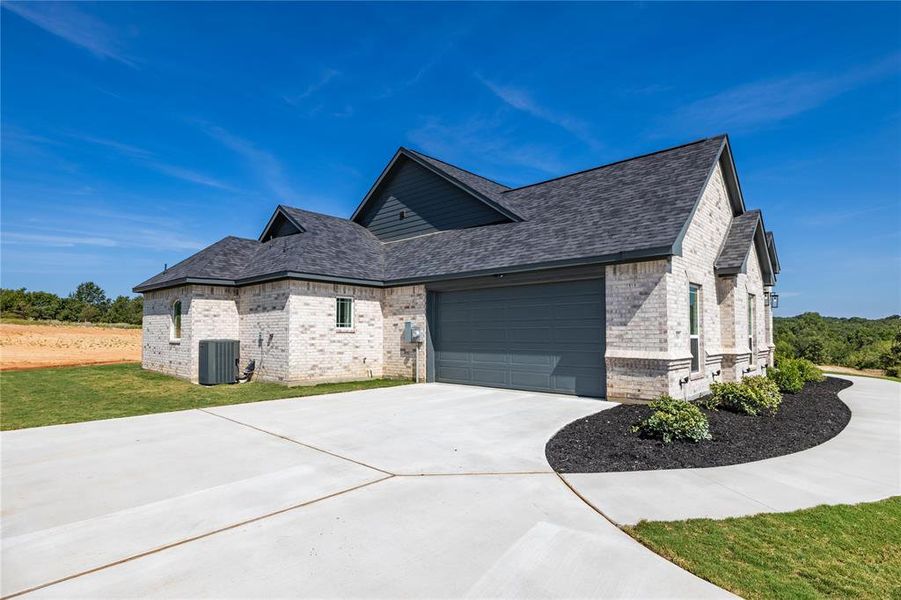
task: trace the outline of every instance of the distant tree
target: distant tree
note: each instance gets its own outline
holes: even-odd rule
[[[132,298],[122,295],[120,295],[111,302],[108,310],[104,316],[104,322],[117,323],[140,324],[143,316],[143,300],[140,296]]]
[[[799,353],[801,357],[811,361],[815,364],[821,365],[827,362],[827,358],[825,344],[821,338],[813,337],[804,341]]]
[[[27,308],[27,294],[24,287],[19,289],[3,289],[0,292],[0,314],[7,316],[25,317]]]
[[[59,319],[59,314],[63,304],[62,300],[55,294],[38,291],[29,293],[29,302],[26,311],[26,317],[30,319],[45,320]]]
[[[108,301],[104,291],[98,285],[91,281],[81,283],[77,286],[76,290],[72,293],[71,297],[81,302],[98,308],[106,305]]]

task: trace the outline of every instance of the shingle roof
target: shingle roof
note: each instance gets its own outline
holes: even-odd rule
[[[446,231],[393,242],[380,242],[370,231],[352,221],[283,206],[279,207],[304,227],[305,232],[260,243],[245,239],[221,247],[222,241],[136,287],[136,292],[150,289],[172,279],[177,267],[197,265],[199,269],[179,269],[177,276],[211,277],[214,271],[223,279],[245,280],[292,273],[389,283],[535,265],[549,266],[568,262],[627,259],[631,257],[664,256],[673,253],[725,142],[724,135],[519,188],[512,189],[422,154],[407,151],[524,219],[523,221]]]
[[[366,228],[349,220],[281,205],[284,211],[305,230],[301,234],[279,237],[260,244],[255,253],[250,257],[240,275],[241,279],[259,277],[273,273],[290,272],[377,281],[383,280],[383,255],[381,242]]]
[[[760,223],[761,212],[757,210],[750,210],[741,215],[736,216],[733,220],[720,253],[715,263],[715,268],[718,272],[723,271],[734,271],[742,268],[754,239],[755,234]]]
[[[135,289],[165,287],[159,284],[180,282],[186,279],[214,279],[232,281],[237,280],[260,244],[255,240],[241,238],[229,236],[205,248],[197,253],[138,285]]]
[[[622,254],[627,255],[669,248],[676,242],[696,203],[722,146],[723,138],[719,137],[504,192],[504,201],[525,221],[443,232],[388,244],[385,265],[387,279],[406,279],[511,267],[519,265],[572,260]]]

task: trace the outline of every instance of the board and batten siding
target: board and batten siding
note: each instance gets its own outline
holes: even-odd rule
[[[408,159],[404,159],[397,166],[396,170],[382,184],[375,200],[359,218],[359,222],[383,241],[397,240],[440,231],[466,228],[510,221],[506,217],[438,175]],[[399,217],[404,210],[404,218]]]

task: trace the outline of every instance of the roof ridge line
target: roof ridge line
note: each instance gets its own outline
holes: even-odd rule
[[[718,134],[720,135],[711,136],[647,153],[638,155],[597,166],[584,169],[567,174],[514,188],[510,188],[500,193],[504,194],[544,184],[593,171],[598,170],[639,159],[644,158],[698,144],[708,141],[727,137],[727,134]]]
[[[427,158],[462,171],[490,182],[501,187],[506,188],[504,192],[514,188],[485,176],[470,170],[448,162],[415,149],[402,147],[408,151],[413,152]]]

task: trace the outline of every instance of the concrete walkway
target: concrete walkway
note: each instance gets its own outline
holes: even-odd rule
[[[722,467],[652,471],[564,475],[565,480],[589,503],[617,524],[633,524],[641,520],[677,520],[702,517],[721,518],[767,512],[787,512],[823,504],[840,504],[873,501],[901,494],[901,384],[881,379],[847,376],[840,376],[855,383],[838,395],[852,410],[852,420],[839,435],[823,444],[801,452],[756,462]]]
[[[569,397],[439,384],[417,385],[0,433],[2,456],[2,595],[69,598],[186,597],[430,597],[590,598],[721,597],[728,594],[648,551],[586,505],[551,471],[544,457],[545,442],[564,424],[613,404]]]

